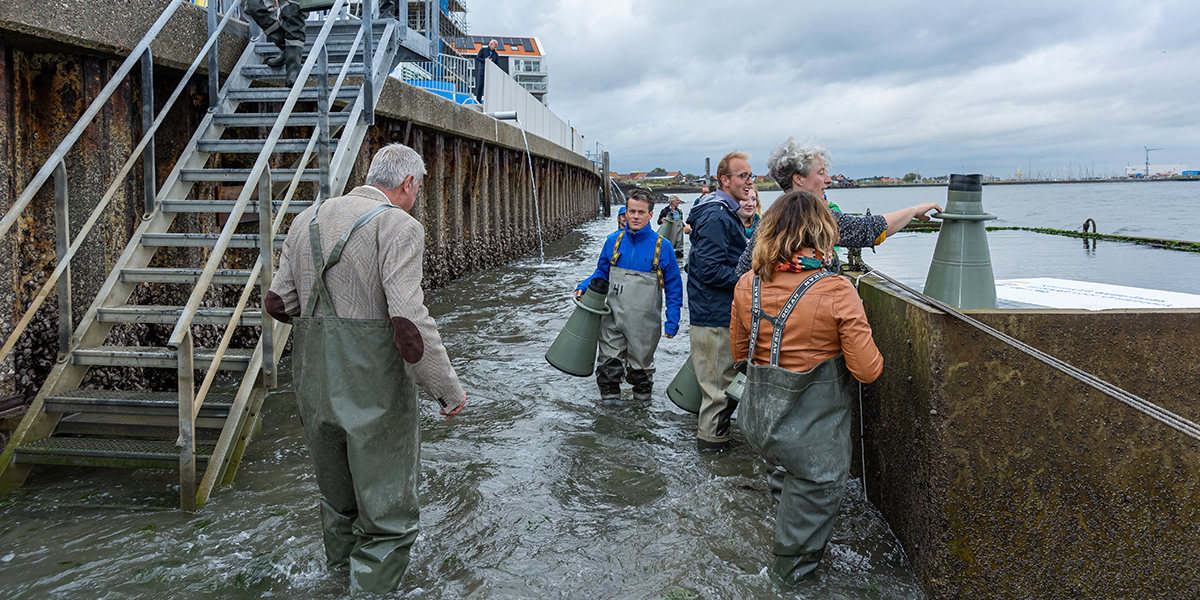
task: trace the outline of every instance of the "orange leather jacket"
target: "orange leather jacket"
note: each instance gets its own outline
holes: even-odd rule
[[[851,282],[843,277],[829,277],[816,282],[802,297],[788,319],[781,344],[779,367],[795,372],[806,372],[825,360],[844,353],[848,369],[860,382],[871,383],[882,373],[883,359],[876,345],[860,299]],[[749,335],[751,330],[752,282],[754,275],[752,271],[743,275],[736,284],[731,312],[730,339],[731,351],[735,361],[745,360],[749,353]],[[773,316],[778,314],[794,290],[812,271],[797,272],[776,271],[771,282],[763,281],[761,285],[761,303],[763,311]],[[754,355],[754,365],[770,364],[770,348],[773,326],[765,320],[760,324]]]

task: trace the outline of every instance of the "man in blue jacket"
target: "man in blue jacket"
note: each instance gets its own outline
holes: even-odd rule
[[[729,445],[732,414],[737,404],[725,396],[724,391],[736,374],[730,347],[730,322],[734,288],[738,280],[736,269],[739,258],[746,246],[745,227],[736,212],[752,193],[754,178],[747,153],[733,152],[722,158],[717,169],[718,191],[699,197],[689,213],[687,223],[691,226],[687,289],[689,306],[691,358],[703,395],[698,418],[698,449],[720,451]]]
[[[580,298],[594,278],[608,281],[607,305],[612,312],[602,318],[599,339],[599,354],[596,374],[602,402],[619,402],[622,377],[633,386],[634,399],[641,402],[650,402],[655,368],[653,359],[663,328],[662,317],[664,292],[666,300],[666,320],[664,336],[669,339],[676,335],[680,318],[683,289],[678,264],[670,241],[661,237],[648,225],[652,217],[654,199],[647,190],[635,189],[628,195],[626,208],[627,226],[607,236],[595,272],[576,287],[575,296]]]
[[[482,103],[482,97],[484,90],[484,83],[486,68],[486,61],[490,60],[499,66],[499,55],[496,49],[498,45],[498,41],[492,38],[486,46],[482,46],[475,59],[475,77],[476,81],[475,96],[477,101]]]

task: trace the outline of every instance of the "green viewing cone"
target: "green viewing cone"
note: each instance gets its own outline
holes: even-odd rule
[[[679,408],[694,414],[698,414],[702,400],[702,394],[699,382],[695,372],[690,354],[687,360],[668,387],[668,396]]]
[[[606,305],[608,282],[602,279],[593,279],[582,297],[574,300],[576,309],[544,357],[554,367],[570,375],[582,377],[590,376],[594,373],[601,317],[612,312]]]
[[[729,386],[725,389],[725,395],[735,402],[741,402],[747,378],[745,374],[739,372]]]
[[[995,220],[997,216],[983,212],[981,174],[952,174],[950,180],[946,210],[932,216],[943,219],[924,290],[925,294],[959,308],[968,309],[997,309],[997,298],[984,221]]]

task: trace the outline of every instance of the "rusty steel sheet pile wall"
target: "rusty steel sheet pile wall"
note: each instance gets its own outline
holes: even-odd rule
[[[520,130],[390,78],[383,90],[375,123],[360,150],[346,189],[362,183],[373,152],[389,142],[405,142],[421,153],[429,170],[413,213],[426,228],[425,288],[438,287],[467,272],[500,264],[538,252],[537,222],[527,159]],[[63,20],[37,20],[49,5],[23,0],[0,4],[0,158],[5,166],[0,181],[0,210],[7,210],[116,69],[168,0],[138,0],[130,4],[84,0],[79,11],[63,11]],[[136,72],[122,84],[66,160],[72,229],[77,231],[141,136],[140,78]],[[0,246],[0,327],[10,330],[56,265],[53,183],[46,184]],[[598,213],[599,170],[582,157],[530,135],[529,140],[544,240],[553,241]],[[140,221],[143,199],[140,169],[134,169],[72,264],[72,296],[76,326]],[[0,365],[0,398],[17,392],[32,399],[57,357],[57,309],[53,293],[22,336],[7,365]],[[205,42],[203,9],[185,4],[155,45],[155,98],[161,103],[179,82],[182,70]],[[207,79],[198,73],[155,136],[157,182],[163,182],[207,110]],[[173,389],[175,373],[153,369],[93,367],[83,385],[120,383],[132,389]],[[109,342],[129,345],[164,345],[171,328],[165,325],[123,324],[114,327]],[[137,304],[182,304],[191,290],[176,284],[140,284],[129,302]],[[208,256],[205,248],[162,248],[151,265],[198,268]],[[171,231],[219,232],[221,223],[214,215],[185,214],[177,217]],[[226,70],[245,48],[245,26],[221,51],[221,67]],[[241,190],[202,182],[193,189],[192,198],[215,199]],[[256,250],[233,251],[223,268],[248,268],[258,255]],[[197,344],[215,346],[223,327],[194,326]],[[247,168],[253,156],[212,158],[212,167]],[[239,294],[241,286],[214,286],[205,305],[222,303],[217,297]],[[234,339],[234,348],[253,343],[256,334],[249,328]],[[316,184],[298,191],[296,199],[312,199]],[[279,106],[261,103],[249,109],[267,113]],[[256,223],[243,223],[241,233],[256,233]]]
[[[426,228],[425,287],[438,287],[468,271],[499,265],[538,252],[538,216],[545,242],[556,240],[599,213],[601,183],[600,172],[587,158],[533,135],[528,136],[538,212],[530,178],[530,166],[519,127],[482,114],[396,80],[388,80],[375,111],[381,121],[371,130],[350,180],[350,185],[361,184],[372,153],[387,143],[400,142],[416,149],[425,159],[427,175],[412,213]]]
[[[75,53],[29,51],[25,46],[15,47],[0,37],[0,157],[6,168],[0,180],[0,210],[7,210],[117,69],[118,60]],[[75,147],[66,156],[72,240],[141,136],[140,80],[135,76],[121,85]],[[7,284],[0,286],[0,311],[5,336],[57,265],[55,245],[54,184],[44,185],[3,242],[0,270]],[[81,319],[137,225],[142,211],[142,182],[137,175],[126,180],[73,261],[71,276],[75,324]],[[39,311],[14,350],[12,361],[0,373],[0,395],[19,393],[32,398],[57,357],[57,303],[53,294]],[[204,113],[206,94],[202,80],[198,80],[164,123],[156,137],[159,158],[156,163],[157,179],[163,181]],[[84,385],[115,377],[138,386],[148,382],[138,369],[94,369]],[[114,329],[112,340],[149,345],[150,337],[147,325],[123,325]],[[196,262],[202,253],[192,249],[162,250],[163,262]],[[180,80],[165,74],[155,80],[156,96],[166,97]],[[167,292],[162,287],[140,286],[134,300],[148,303]],[[200,185],[198,197],[212,197],[213,185]],[[209,217],[206,229],[215,229],[216,222]]]
[[[931,598],[1200,598],[1200,443],[959,320],[928,307],[878,279],[862,278],[859,290],[885,363],[884,373],[864,394],[866,482],[870,500],[881,508]],[[1200,421],[1200,364],[1194,359],[1200,339],[1200,310],[1136,311],[993,310],[968,313],[990,326],[1192,421]],[[855,470],[860,466],[859,439],[855,439]]]

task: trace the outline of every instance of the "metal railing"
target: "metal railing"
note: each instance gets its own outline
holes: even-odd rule
[[[446,54],[439,54],[436,61],[429,61],[413,63],[408,63],[420,70],[423,75],[428,75],[428,80],[452,83],[453,91],[460,93],[471,93],[474,89],[474,67],[472,59]]]
[[[317,203],[330,196],[329,108],[349,73],[355,55],[362,44],[365,69],[359,98],[364,124],[369,125],[374,121],[374,79],[384,55],[374,56],[372,35],[375,0],[364,0],[360,26],[331,91],[328,85],[329,70],[326,43],[336,19],[328,17],[311,45],[312,49],[273,126],[217,241],[168,342],[168,347],[178,351],[181,485],[181,501],[184,510],[194,509],[196,499],[203,501],[216,483],[221,469],[208,468],[197,492],[195,477],[194,442],[195,422],[254,287],[259,286],[261,298],[265,298],[273,277],[273,256],[274,240],[314,149],[319,147],[318,157],[321,183]],[[259,256],[241,295],[199,390],[193,395],[192,367],[193,342],[190,329],[203,297],[211,285],[215,273],[256,188],[259,200]],[[296,168],[279,213],[273,216],[273,199],[269,162],[274,149],[310,75],[317,74],[318,123]],[[274,328],[271,321],[263,310],[260,342],[255,352],[261,352],[263,387],[274,387],[276,378]],[[235,441],[224,432],[212,457],[222,456]],[[343,9],[349,0],[337,0],[329,15],[346,15]],[[390,24],[384,34],[384,44],[395,31]]]
[[[148,118],[153,115],[153,69],[150,45],[184,1],[173,0],[134,48],[110,80],[0,221],[0,236],[6,234],[48,179],[54,175],[56,196],[55,205],[58,255],[56,266],[0,350],[0,362],[6,358],[52,290],[58,289],[60,351],[65,355],[73,345],[70,287],[70,264],[87,236],[124,183],[138,158],[142,156],[145,194],[144,209],[146,217],[157,209],[154,169],[154,135],[188,84],[216,39],[213,35],[198,53],[157,116],[152,121]],[[141,61],[143,136],[72,241],[69,235],[68,184],[64,161],[69,152],[138,62]],[[231,15],[227,14],[215,29],[219,33],[227,24]]]

